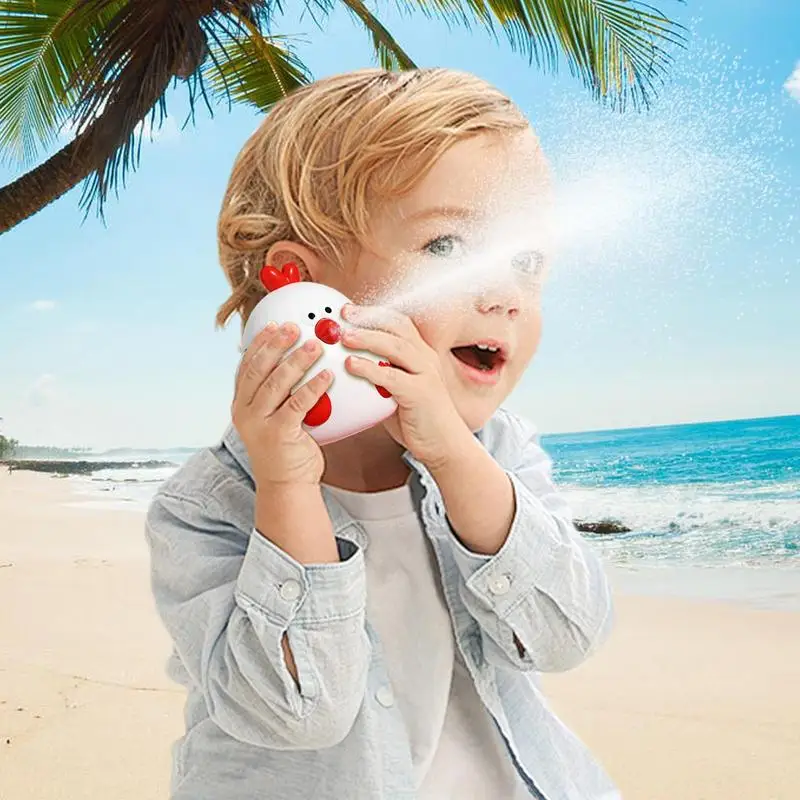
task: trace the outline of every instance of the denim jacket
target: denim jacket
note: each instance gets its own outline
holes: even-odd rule
[[[218,445],[199,452],[161,486],[147,514],[146,533],[151,554],[152,586],[158,611],[175,646],[166,672],[188,690],[184,736],[173,744],[172,800],[407,800],[415,798],[409,742],[397,705],[393,703],[381,643],[366,618],[365,533],[323,488],[340,555],[340,563],[302,565],[254,530],[254,486],[245,448],[232,426]],[[536,672],[568,670],[581,662],[604,640],[613,620],[610,589],[598,557],[575,531],[568,509],[551,482],[549,461],[527,424],[503,409],[476,435],[512,479],[516,502],[515,518],[505,544],[493,557],[472,553],[461,544],[448,524],[440,491],[427,470],[407,453],[404,457],[412,470],[411,491],[422,525],[435,553],[458,650],[524,784],[536,800],[619,800],[620,796],[600,765],[550,709],[538,685]],[[280,643],[287,633],[298,672],[297,684],[287,669]]]

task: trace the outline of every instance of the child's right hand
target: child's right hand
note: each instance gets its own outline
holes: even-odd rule
[[[233,422],[247,450],[256,486],[287,484],[319,484],[324,468],[324,458],[320,447],[302,426],[303,418],[329,387],[333,376],[327,371],[322,372],[292,394],[292,389],[322,354],[321,344],[315,339],[309,340],[283,361],[280,361],[299,335],[299,328],[291,322],[279,328],[272,323],[255,338],[243,357],[236,379],[236,388],[231,410]]]

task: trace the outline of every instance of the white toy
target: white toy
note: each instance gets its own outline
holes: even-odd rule
[[[253,310],[244,328],[241,347],[245,349],[269,322],[280,324],[292,322],[298,325],[301,332],[297,341],[287,352],[287,356],[310,338],[317,337],[323,344],[323,354],[300,382],[294,387],[293,392],[325,368],[331,370],[334,376],[333,384],[305,417],[304,427],[320,445],[332,443],[372,427],[392,415],[397,406],[388,391],[348,372],[344,362],[348,355],[355,354],[389,366],[370,353],[346,348],[340,343],[342,328],[346,325],[341,316],[341,308],[351,301],[338,291],[322,284],[301,281],[297,266],[291,263],[285,265],[280,273],[273,265],[262,268],[259,276],[268,293]]]

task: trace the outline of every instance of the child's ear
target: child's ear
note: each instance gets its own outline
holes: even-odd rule
[[[285,264],[292,263],[297,265],[300,275],[301,281],[317,282],[321,269],[321,260],[314,251],[304,245],[291,241],[285,240],[276,242],[270,247],[266,254],[263,266],[270,265],[281,271]]]

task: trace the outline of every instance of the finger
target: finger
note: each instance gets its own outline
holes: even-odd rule
[[[310,339],[275,368],[259,387],[252,401],[251,406],[264,416],[270,416],[275,413],[291,393],[292,389],[305,375],[308,370],[321,356],[323,352],[322,347],[318,340]]]
[[[360,328],[358,329],[349,329],[343,332],[342,341],[345,346],[365,350],[390,361],[393,366],[415,374],[422,372],[426,365],[424,353],[417,347],[406,339],[401,338],[394,334],[382,331]]]
[[[265,329],[254,341],[248,349],[237,372],[234,406],[246,406],[250,404],[259,388],[282,358],[285,352],[295,341],[300,332],[297,326],[291,325],[279,328],[267,326],[270,330]]]
[[[306,415],[330,387],[333,381],[333,373],[327,369],[322,371],[292,394],[275,414],[274,419],[282,425],[298,426],[302,423]]]
[[[356,376],[364,378],[376,386],[382,387],[393,396],[404,397],[407,391],[409,379],[413,377],[406,372],[391,365],[383,363],[379,364],[370,359],[354,356],[349,356],[345,363],[347,370]]]
[[[263,348],[267,347],[275,336],[278,327],[275,322],[270,322],[258,333],[246,348],[239,348],[242,355],[236,369],[234,381],[234,396],[232,402],[232,410],[236,408],[241,400],[243,388],[248,391],[250,381],[256,377],[252,373],[254,363],[260,360],[263,355]],[[245,381],[244,376],[248,370],[251,370],[250,380]]]
[[[279,326],[276,322],[270,321],[253,338],[249,344],[240,348],[243,361],[250,353],[269,341],[278,330]]]
[[[283,357],[285,352],[293,343],[300,330],[295,327],[287,326],[278,327],[273,323],[266,326],[264,330],[256,337],[248,348],[237,371],[235,392],[233,404],[234,408],[249,405],[260,386]]]
[[[353,304],[346,304],[343,308],[341,314],[346,321],[363,328],[383,330],[405,338],[412,338],[420,335],[412,320],[406,315],[393,309],[383,306],[357,306]]]

